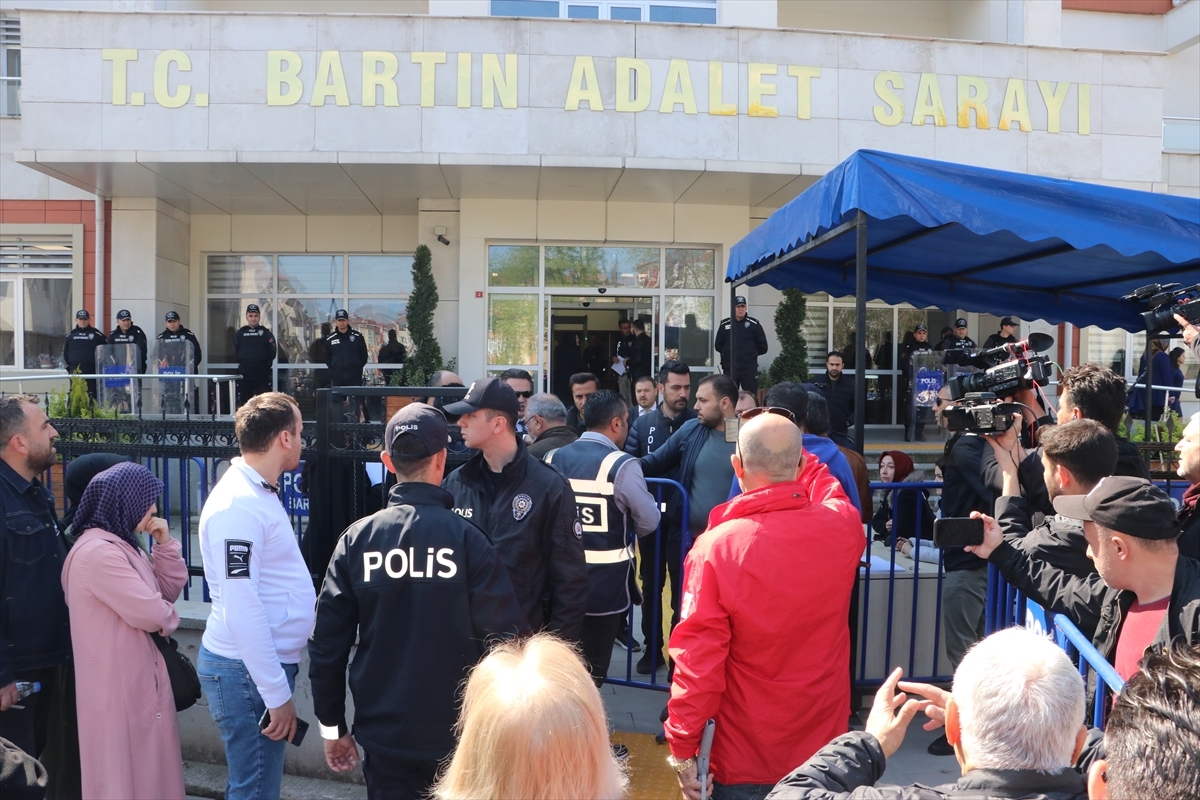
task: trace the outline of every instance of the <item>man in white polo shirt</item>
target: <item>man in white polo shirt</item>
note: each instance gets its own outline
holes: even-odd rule
[[[314,626],[315,608],[314,585],[277,492],[280,475],[299,466],[302,445],[300,412],[291,396],[272,391],[252,398],[236,411],[235,428],[242,456],[235,458],[206,501],[200,519],[200,543],[212,604],[200,651],[197,669],[211,713],[221,733],[228,765],[227,800],[279,798],[286,744],[297,730],[297,714],[292,698],[300,657]],[[259,721],[265,710],[270,709],[270,723],[260,732]]]

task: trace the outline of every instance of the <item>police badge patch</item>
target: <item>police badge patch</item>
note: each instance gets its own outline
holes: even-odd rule
[[[580,520],[577,518],[574,523],[574,533],[578,539],[582,539],[582,526]]]
[[[529,495],[523,493],[513,497],[512,510],[514,520],[519,521],[523,519],[531,511],[533,503]]]

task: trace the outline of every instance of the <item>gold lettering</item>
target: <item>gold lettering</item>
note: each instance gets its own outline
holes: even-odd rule
[[[573,111],[578,110],[581,102],[587,102],[591,111],[603,111],[604,109],[593,58],[589,56],[577,56],[574,63],[564,109]]]
[[[1001,108],[1001,116],[998,126],[999,130],[1009,130],[1013,121],[1017,122],[1021,131],[1028,132],[1032,129],[1024,81],[1021,79],[1009,78]]]
[[[811,119],[811,79],[820,77],[821,71],[819,67],[796,66],[789,66],[787,70],[788,75],[797,79],[797,119]]]
[[[687,62],[681,59],[671,59],[659,111],[663,113],[673,113],[676,104],[682,104],[684,113],[694,115],[698,112],[689,69]]]
[[[933,116],[935,126],[944,127],[947,122],[936,73],[922,73],[920,79],[917,91],[911,123],[913,125],[924,125],[927,118]]]
[[[1081,135],[1090,135],[1091,110],[1090,97],[1090,84],[1086,84],[1080,83],[1077,88],[1078,92],[1078,133]]]
[[[296,104],[301,98],[303,86],[298,76],[302,66],[301,56],[296,51],[274,50],[267,52],[267,106],[288,106]],[[280,91],[283,83],[288,87],[285,91]]]
[[[505,67],[502,72],[498,55],[484,53],[482,57],[482,108],[489,109],[495,107],[495,100],[498,95],[502,108],[515,109],[517,105],[518,58],[516,54],[505,54]]]
[[[1070,83],[1065,81],[1058,82],[1053,90],[1049,81],[1038,80],[1038,85],[1047,109],[1047,130],[1051,133],[1059,133],[1061,129],[1061,110],[1069,89]]]
[[[647,109],[651,100],[651,72],[649,64],[643,59],[617,57],[616,65],[615,110],[619,112],[639,112]]]
[[[472,55],[468,53],[458,53],[457,89],[457,108],[469,108],[471,104]]]
[[[410,62],[421,65],[420,94],[420,107],[433,107],[435,103],[435,73],[436,65],[446,63],[447,58],[445,52],[412,52]]]
[[[176,63],[180,72],[191,72],[191,61],[186,53],[178,50],[167,50],[161,52],[156,59],[154,71],[154,91],[155,101],[161,106],[168,108],[179,108],[186,104],[191,94],[191,87],[187,84],[178,84],[176,93],[172,95],[169,90],[169,71],[171,63]]]
[[[736,104],[723,102],[723,64],[719,61],[709,61],[709,94],[708,111],[709,115],[736,116],[737,112]]]
[[[987,83],[981,78],[969,76],[957,76],[957,125],[961,128],[970,128],[970,112],[974,109],[976,128],[986,130],[990,128],[988,111],[985,104],[988,96],[989,87]],[[970,91],[973,87],[975,91],[973,96]]]
[[[129,61],[137,60],[139,52],[135,49],[105,48],[102,52],[102,61],[112,61],[112,87],[111,104],[116,105],[125,105],[127,93],[127,66]]]
[[[333,97],[337,106],[349,106],[350,102],[339,51],[323,51],[318,64],[315,81],[309,105],[317,107],[324,106],[327,98]]]
[[[891,71],[884,71],[877,75],[874,82],[874,87],[877,97],[887,103],[887,112],[881,105],[874,105],[873,111],[876,121],[887,126],[896,126],[902,121],[904,113],[904,105],[902,100],[892,89],[904,89],[904,82],[901,74]]]
[[[362,66],[362,106],[372,107],[376,106],[377,88],[383,90],[383,105],[389,107],[399,107],[397,84],[395,80],[398,70],[398,58],[394,53],[383,51],[364,51]],[[378,69],[382,64],[382,70]]]
[[[777,107],[764,105],[763,101],[764,97],[776,95],[776,88],[774,84],[764,82],[764,76],[773,76],[777,74],[777,66],[773,64],[749,63],[747,67],[748,75],[748,115],[756,117],[778,117]]]

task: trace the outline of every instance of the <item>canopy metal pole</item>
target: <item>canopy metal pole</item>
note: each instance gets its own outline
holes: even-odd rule
[[[866,374],[866,338],[867,334],[866,315],[867,289],[867,217],[863,211],[858,210],[856,222],[856,317],[854,394],[855,400],[854,432],[855,446],[859,454],[863,453],[865,432]]]
[[[1153,338],[1151,331],[1147,330],[1145,341],[1145,386],[1144,433],[1143,442],[1149,444],[1151,440],[1152,410],[1151,406],[1153,394],[1152,366]],[[1143,452],[1143,460],[1146,460],[1148,453]]]
[[[736,342],[738,331],[735,300],[737,292],[737,285],[731,282],[730,286],[729,305],[730,333],[728,345],[729,349],[728,369],[729,369],[728,375],[736,382],[736,359],[737,349]]]

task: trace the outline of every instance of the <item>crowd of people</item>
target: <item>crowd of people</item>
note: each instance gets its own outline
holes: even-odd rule
[[[1148,477],[1135,448],[1115,435],[1128,397],[1124,379],[1087,363],[1065,371],[1057,411],[1024,392],[1017,397],[1028,409],[1007,431],[951,435],[939,463],[944,485],[936,505],[906,453],[886,450],[876,464],[889,490],[874,508],[863,458],[836,440],[844,358],[830,352],[824,381],[775,384],[760,401],[742,379],[717,373],[696,380],[681,360],[629,380],[632,403],[585,371],[569,376],[571,409],[520,369],[472,382],[461,401],[407,404],[386,422],[380,459],[393,478],[385,507],[345,530],[316,588],[279,495],[280,478],[300,464],[303,422],[294,398],[271,391],[248,397],[234,415],[239,455],[210,492],[200,516],[200,552],[212,601],[195,670],[224,747],[230,799],[280,796],[286,747],[308,730],[295,694],[302,657],[307,651],[314,723],[332,771],[362,770],[371,798],[619,798],[628,788],[623,747],[611,743],[600,694],[615,644],[643,648],[638,673],[668,669],[664,737],[685,798],[1195,798],[1200,788],[1200,417],[1192,417],[1178,446],[1178,475],[1190,484],[1179,512]],[[55,428],[31,395],[0,397],[0,494],[5,524],[0,578],[6,607],[0,642],[0,717],[6,797],[184,798],[175,680],[166,657],[179,619],[174,604],[188,578],[179,543],[156,512],[164,485],[142,465],[99,454],[73,461],[65,481],[72,503],[66,531],[39,476],[55,462]],[[955,676],[950,690],[888,676],[862,731],[850,732],[852,608],[868,529],[891,546],[930,552],[944,569],[941,625]],[[1051,641],[1021,629],[983,635],[988,563],[1035,602],[1072,620],[1127,684],[1099,699],[1112,710],[1104,733],[1083,725],[1095,689]],[[930,750],[956,756],[963,777],[948,785],[876,786],[911,721],[921,712],[943,733]],[[936,516],[981,519],[983,544],[934,549],[928,523]],[[667,476],[685,488],[658,501],[646,483]],[[642,642],[621,626],[634,604],[642,605]],[[752,321],[741,313],[734,346],[754,344]],[[671,605],[665,644],[660,591],[669,581]],[[1200,349],[1200,330],[1181,321],[1187,346]],[[463,385],[458,375],[439,371],[431,386]],[[448,454],[460,446],[469,460],[448,472]],[[708,721],[716,721],[710,752],[699,752]],[[955,401],[938,395],[938,422]]]

